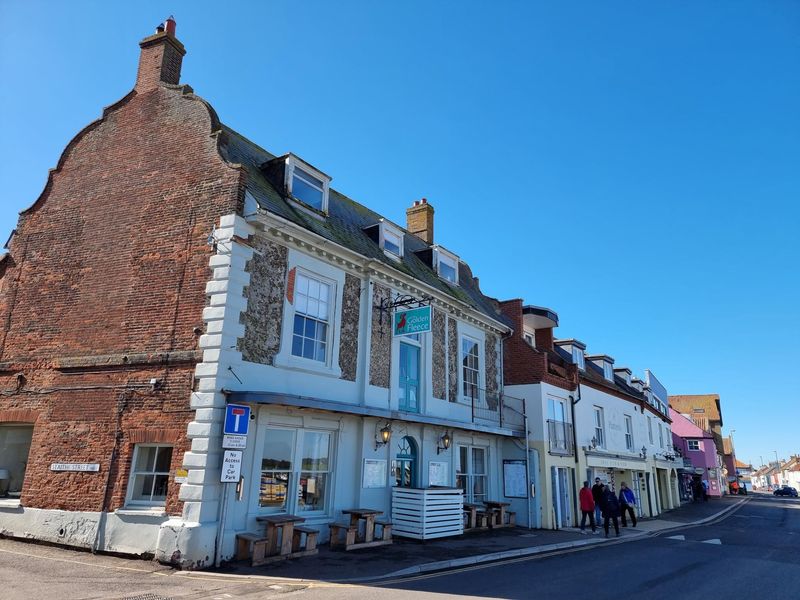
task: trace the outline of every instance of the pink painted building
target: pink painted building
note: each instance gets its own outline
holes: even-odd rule
[[[670,409],[671,427],[674,447],[692,464],[690,468],[687,463],[683,471],[682,484],[688,486],[693,476],[698,476],[708,483],[708,492],[710,496],[718,497],[722,494],[716,474],[718,468],[717,459],[717,452],[713,435],[699,427],[689,418],[671,408]]]

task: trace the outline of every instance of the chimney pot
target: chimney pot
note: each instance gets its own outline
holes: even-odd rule
[[[421,204],[427,204],[427,200],[426,198],[422,198],[421,202],[423,203]]]
[[[174,37],[176,34],[176,22],[173,16],[167,18],[165,24],[166,28],[166,32]]]

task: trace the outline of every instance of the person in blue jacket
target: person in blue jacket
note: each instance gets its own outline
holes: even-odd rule
[[[620,487],[619,498],[621,513],[622,527],[628,527],[626,517],[629,512],[633,527],[636,527],[637,523],[634,507],[636,503],[634,494],[632,490],[628,488],[625,482],[622,482]]]

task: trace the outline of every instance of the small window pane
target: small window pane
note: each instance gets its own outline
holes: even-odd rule
[[[296,176],[293,178],[292,191],[292,195],[306,204],[321,211],[323,202],[323,194],[322,190],[311,186],[300,178]]]
[[[309,184],[315,186],[319,188],[323,188],[323,182],[304,170],[297,167],[295,167],[294,171],[294,175],[300,178]]]
[[[291,460],[294,442],[294,435],[292,431],[281,429],[267,429],[263,450],[262,468],[273,469],[291,469]]]
[[[456,271],[454,267],[442,260],[439,260],[439,275],[443,278],[451,282],[455,283],[456,279]]]
[[[305,432],[303,438],[303,448],[302,469],[308,471],[328,470],[329,448],[330,435],[327,433],[309,432]]]

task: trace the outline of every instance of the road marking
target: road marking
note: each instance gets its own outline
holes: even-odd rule
[[[684,535],[673,535],[675,536],[670,536],[665,539],[669,539],[682,541],[686,541],[684,540],[686,539]]]
[[[722,544],[721,540],[717,538],[713,539],[711,539],[702,541],[701,543],[709,544],[720,545]]]
[[[45,560],[75,564],[111,570],[122,570],[146,573],[151,574],[161,574],[157,572],[145,569],[139,569],[135,568],[109,565],[103,565],[82,561],[51,557],[27,553],[8,550],[4,549],[0,549],[0,552],[10,554]]]

